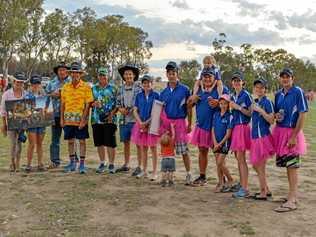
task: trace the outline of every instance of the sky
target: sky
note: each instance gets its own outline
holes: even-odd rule
[[[148,62],[150,69],[150,73],[156,76],[163,76],[166,63],[171,60],[178,62],[184,60],[197,59],[200,63],[204,56],[212,52],[211,42],[223,31],[227,36],[227,43],[237,49],[244,43],[250,43],[256,48],[282,48],[299,57],[316,63],[316,0],[289,0],[285,1],[267,0],[258,1],[248,0],[131,0],[56,0],[45,0],[44,5],[45,10],[52,11],[56,8],[62,9],[67,12],[72,12],[79,8],[88,7],[94,9],[99,17],[111,14],[118,14],[123,16],[130,25],[140,27],[149,34],[149,40],[153,41],[152,57]]]

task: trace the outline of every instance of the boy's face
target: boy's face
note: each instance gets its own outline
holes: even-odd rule
[[[254,86],[254,94],[259,97],[263,96],[265,93],[265,87],[264,85],[260,83],[256,83]]]
[[[243,85],[243,81],[239,78],[233,78],[232,83],[232,85],[235,90],[238,89],[242,89]]]
[[[290,87],[292,86],[294,81],[293,77],[288,76],[290,75],[284,74],[280,76],[279,80],[282,87]]]
[[[126,83],[129,84],[133,84],[134,82],[135,75],[132,70],[127,70],[125,71],[124,72],[123,77]]]
[[[31,84],[31,89],[34,91],[39,91],[41,88],[41,84],[39,83],[35,84]]]
[[[66,68],[59,68],[57,72],[59,78],[63,79],[67,77],[68,76],[68,72]]]
[[[106,75],[102,75],[102,74],[98,76],[99,82],[101,85],[104,85],[108,83],[108,79]]]
[[[151,82],[147,80],[146,80],[142,82],[142,86],[144,90],[150,90],[151,88]]]
[[[80,81],[81,75],[81,73],[79,72],[74,71],[70,73],[72,74],[71,75],[72,81],[76,83]]]
[[[214,76],[208,75],[204,75],[203,77],[203,81],[202,79],[204,86],[208,88],[212,86],[214,82]]]
[[[168,70],[166,73],[166,75],[168,79],[169,82],[173,82],[173,83],[177,81],[178,77],[178,75],[177,71],[173,70]]]

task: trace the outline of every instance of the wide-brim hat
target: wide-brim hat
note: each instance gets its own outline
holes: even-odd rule
[[[81,64],[77,62],[73,62],[70,67],[68,71],[71,72],[76,72],[83,73],[85,72],[82,68]]]
[[[12,79],[15,81],[22,82],[24,83],[28,81],[26,75],[23,73],[21,72],[17,72],[13,75]]]
[[[58,69],[60,68],[64,68],[68,70],[70,69],[68,65],[67,67],[67,64],[64,62],[60,62],[58,65],[53,68],[54,73],[57,74],[58,73]]]
[[[125,71],[128,70],[134,71],[133,72],[135,76],[134,79],[134,81],[137,81],[138,80],[140,71],[139,70],[135,65],[129,64],[128,64],[121,66],[118,70],[118,71],[122,79],[125,80],[123,76]]]
[[[231,79],[231,80],[235,80],[233,79],[237,78],[243,81],[244,80],[244,76],[242,72],[238,71],[237,71],[233,73]]]

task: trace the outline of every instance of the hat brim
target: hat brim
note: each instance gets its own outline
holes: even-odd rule
[[[13,76],[12,79],[14,81],[21,82],[25,83],[29,81],[27,79],[23,80],[18,79]]]
[[[281,76],[286,75],[290,77],[294,77],[293,76],[291,73],[285,72],[281,72],[279,75],[279,77],[283,77]]]
[[[226,99],[222,97],[221,97],[217,100],[221,101],[219,100],[225,100],[226,102],[230,102],[230,99]]]
[[[54,73],[57,74],[58,73],[58,69],[61,68],[65,68],[68,72],[70,68],[67,66],[62,66],[58,65],[60,66],[55,66],[53,69]]]
[[[202,78],[204,76],[211,76],[215,77],[215,75],[211,73],[206,73],[202,74]]]
[[[232,76],[231,80],[240,79],[241,81],[245,80],[240,76],[234,75],[236,76]]]
[[[120,68],[119,67],[118,71],[122,79],[125,81],[124,76],[123,78],[124,73],[126,70],[130,70],[133,71],[133,72],[135,76],[134,81],[137,81],[139,78],[139,69],[136,67],[128,66],[124,66]]]
[[[267,87],[267,83],[262,81],[263,80],[255,80],[253,83],[254,87],[256,84],[261,84],[266,87]]]
[[[67,71],[71,73],[72,72],[77,72],[82,74],[86,72],[83,70],[72,70],[70,69]]]

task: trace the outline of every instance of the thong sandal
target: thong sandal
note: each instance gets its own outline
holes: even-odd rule
[[[292,207],[290,206],[282,205],[277,208],[273,210],[276,212],[281,213],[285,212],[289,212],[297,210],[297,207],[296,206]]]

